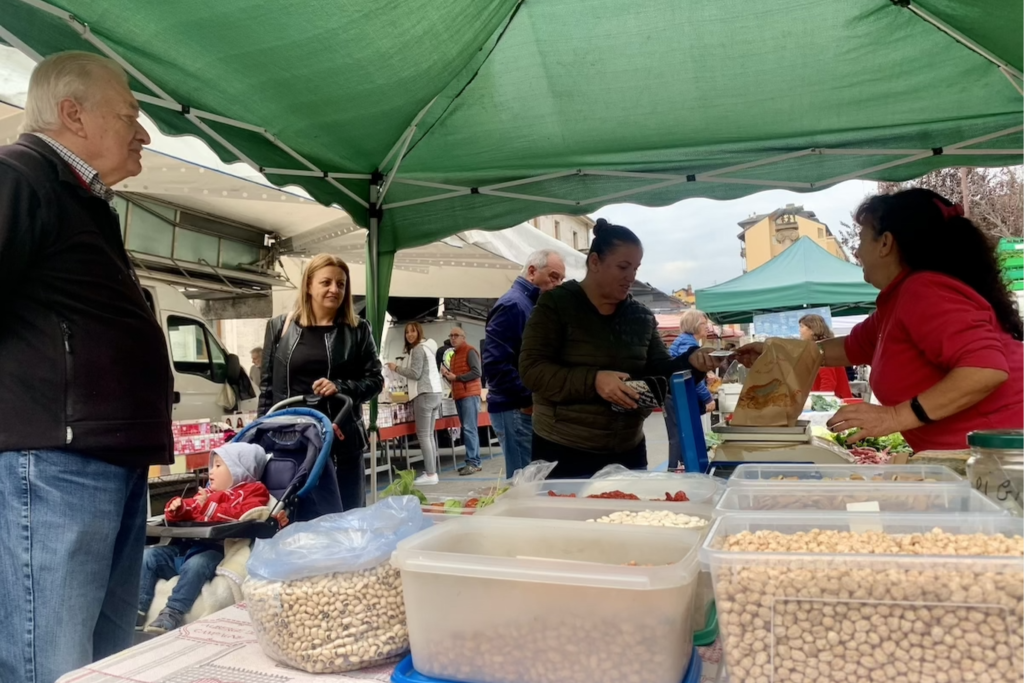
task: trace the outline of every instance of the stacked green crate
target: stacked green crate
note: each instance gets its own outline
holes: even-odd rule
[[[1024,291],[1024,238],[1002,238],[998,244],[998,253],[1002,270],[1011,291]]]

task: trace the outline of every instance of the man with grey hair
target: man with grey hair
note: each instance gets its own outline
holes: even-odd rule
[[[173,388],[168,351],[161,327],[147,304],[123,244],[111,186],[141,172],[141,151],[150,138],[139,122],[139,106],[129,88],[126,75],[116,63],[93,54],[72,52],[51,56],[36,66],[30,80],[23,135],[12,145],[0,147],[0,489],[0,679],[6,683],[51,683],[63,674],[132,645],[145,532],[148,466],[173,462],[173,440],[170,429]]]
[[[483,346],[483,371],[488,383],[488,411],[505,458],[507,478],[530,463],[532,455],[532,395],[521,382],[518,369],[520,350],[525,326],[541,293],[557,287],[565,278],[565,265],[561,257],[555,250],[538,250],[530,255],[522,273],[513,284],[511,289],[499,299],[488,315]]]

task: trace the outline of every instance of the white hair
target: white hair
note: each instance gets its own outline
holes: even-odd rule
[[[539,270],[547,266],[549,260],[552,255],[559,255],[557,251],[552,249],[542,249],[531,253],[527,259],[522,272],[525,276],[531,266]]]
[[[56,54],[46,58],[35,67],[30,78],[22,131],[28,133],[53,131],[61,127],[59,105],[64,99],[70,99],[84,106],[88,106],[95,100],[98,90],[95,86],[103,80],[112,76],[128,85],[127,74],[114,60],[91,53],[78,51],[69,51]]]
[[[700,326],[707,318],[706,313],[694,308],[690,308],[683,313],[680,318],[679,327],[681,333],[695,334]]]

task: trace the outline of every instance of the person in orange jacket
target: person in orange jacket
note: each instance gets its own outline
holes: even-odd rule
[[[168,522],[222,522],[237,521],[249,510],[268,505],[270,497],[267,487],[259,481],[269,457],[259,445],[229,442],[211,452],[208,488],[202,489],[192,498],[175,497],[166,504],[165,517]],[[165,607],[144,630],[150,633],[164,633],[179,627],[199,595],[204,585],[212,579],[224,555],[222,545],[212,542],[191,542],[150,547],[145,550],[140,586],[139,621],[143,623],[153,601],[157,580],[180,576]]]

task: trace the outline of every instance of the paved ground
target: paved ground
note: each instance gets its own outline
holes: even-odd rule
[[[504,475],[504,459],[496,439],[494,439],[493,456],[488,458],[486,444],[481,445],[482,471],[473,475],[458,476],[456,464],[460,468],[464,463],[464,450],[461,446],[455,448],[456,456],[453,462],[451,447],[440,448],[441,458],[440,484],[423,488],[424,493],[429,496],[461,496],[497,485]],[[659,412],[651,415],[645,423],[649,467],[652,469],[668,460],[668,444],[663,415]],[[378,482],[378,491],[383,490],[388,484],[387,475],[382,473]],[[404,467],[404,459],[396,458],[393,453],[393,463],[400,469]],[[422,463],[413,463],[418,472],[422,472]],[[420,455],[417,449],[411,449],[411,455]]]

